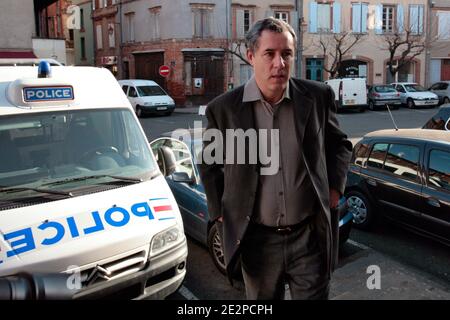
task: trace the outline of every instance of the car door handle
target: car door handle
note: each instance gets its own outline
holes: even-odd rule
[[[435,207],[440,208],[440,204],[439,200],[431,197],[429,198],[427,198],[427,203],[432,206]]]
[[[369,185],[373,186],[377,186],[377,184],[376,180],[375,180],[371,178],[367,178],[366,180]]]

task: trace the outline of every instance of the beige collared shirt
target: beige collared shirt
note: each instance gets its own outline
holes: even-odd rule
[[[260,175],[254,214],[251,221],[268,226],[285,226],[299,223],[308,216],[313,215],[315,210],[314,191],[310,178],[306,173],[306,169],[295,129],[294,116],[294,103],[290,96],[289,82],[281,100],[272,106],[264,99],[253,76],[244,87],[243,102],[252,102],[255,121],[256,130],[264,129],[268,130],[267,137],[267,149],[270,155],[270,130],[279,130],[279,141],[275,141],[279,149],[278,161],[280,170],[274,175]]]

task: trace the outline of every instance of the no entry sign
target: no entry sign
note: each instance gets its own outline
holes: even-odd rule
[[[168,66],[164,65],[163,65],[159,67],[159,73],[162,77],[166,77],[168,76],[170,72],[170,68]]]

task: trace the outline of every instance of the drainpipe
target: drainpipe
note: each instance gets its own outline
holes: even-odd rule
[[[430,72],[431,56],[430,48],[431,44],[432,18],[432,10],[434,3],[432,0],[427,0],[427,15],[426,32],[425,45],[426,43],[425,52],[425,87],[428,88],[431,84],[431,76]]]
[[[297,47],[296,54],[297,68],[296,77],[301,79],[302,75],[302,66],[303,60],[302,62],[303,42],[303,33],[302,29],[303,15],[303,0],[296,0],[296,10],[298,14],[298,30],[295,30],[297,34]]]

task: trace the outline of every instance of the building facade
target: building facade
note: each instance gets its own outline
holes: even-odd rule
[[[73,30],[74,35],[73,40],[75,65],[86,66],[95,66],[94,39],[94,32],[92,16],[92,0],[72,0],[72,5],[77,6],[72,13],[77,15],[76,16],[78,20]]]

